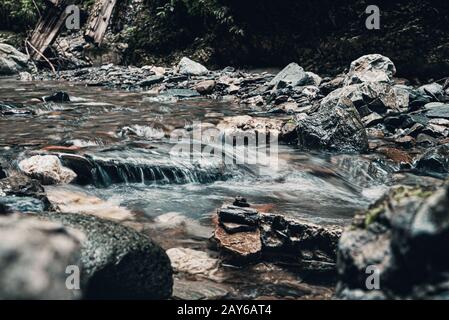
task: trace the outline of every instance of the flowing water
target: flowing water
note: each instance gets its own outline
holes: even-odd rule
[[[272,211],[295,217],[304,218],[317,223],[346,223],[356,211],[366,207],[371,201],[369,190],[383,182],[372,175],[361,166],[354,168],[353,163],[360,162],[371,163],[360,156],[338,156],[342,161],[331,155],[304,153],[291,146],[280,146],[277,167],[271,167],[270,162],[260,171],[248,166],[235,164],[224,165],[213,159],[200,159],[196,162],[190,159],[174,158],[169,154],[173,144],[163,134],[179,128],[188,128],[194,122],[217,124],[224,116],[252,114],[252,110],[236,104],[202,99],[177,101],[160,101],[144,92],[128,92],[66,83],[46,82],[21,82],[7,78],[0,80],[0,101],[25,104],[21,108],[22,114],[0,116],[0,153],[11,155],[13,160],[20,159],[22,152],[50,146],[72,146],[70,153],[60,153],[61,160],[73,167],[73,163],[78,163],[76,171],[85,173],[76,181],[86,192],[106,200],[111,200],[135,212],[140,212],[151,217],[176,212],[197,220],[207,217],[225,202],[231,200],[238,195],[246,197],[250,203],[269,205]],[[35,99],[59,90],[69,92],[72,101],[68,103],[43,103]],[[376,172],[383,172],[380,165]],[[364,174],[367,178],[359,181]]]

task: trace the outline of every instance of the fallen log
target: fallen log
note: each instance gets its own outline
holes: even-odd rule
[[[86,40],[92,42],[97,45],[100,45],[106,32],[114,8],[118,0],[97,0],[91,12],[89,19],[87,23],[87,28],[84,35]]]
[[[45,51],[54,41],[59,33],[61,28],[69,14],[66,11],[66,6],[69,0],[49,0],[49,5],[43,15],[39,20],[37,25],[33,32],[29,41],[34,48],[31,57],[34,60],[40,60]]]

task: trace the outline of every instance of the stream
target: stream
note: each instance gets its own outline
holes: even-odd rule
[[[304,153],[293,146],[279,145],[277,167],[271,166],[271,162],[260,171],[245,165],[231,164],[225,166],[207,157],[194,164],[188,159],[170,157],[170,153],[173,143],[164,134],[176,129],[188,127],[194,122],[216,124],[226,116],[245,115],[256,115],[256,111],[230,102],[208,100],[204,98],[175,101],[170,100],[160,101],[145,92],[113,90],[61,82],[25,82],[3,77],[0,81],[0,101],[24,105],[26,112],[0,116],[0,156],[9,160],[15,165],[24,157],[24,152],[54,146],[71,147],[70,153],[60,155],[62,160],[80,158],[91,166],[86,176],[81,177],[73,184],[66,186],[52,186],[47,190],[62,190],[66,192],[83,193],[103,200],[147,218],[151,221],[165,215],[180,215],[211,229],[211,216],[223,203],[230,202],[237,196],[243,196],[252,204],[268,207],[269,211],[319,224],[331,224],[346,225],[357,211],[365,208],[377,198],[389,179],[388,167],[381,162],[377,163],[362,155],[334,155],[323,153]],[[254,271],[238,275],[248,283],[239,282],[240,297],[252,297],[266,294],[299,295],[305,288],[286,289],[285,281],[295,282],[275,268],[262,272],[268,279],[267,286],[258,286],[259,294],[254,294],[254,281],[249,277]],[[180,243],[195,243],[194,247],[205,246],[175,233],[163,233],[154,237],[167,249]],[[37,99],[56,91],[66,91],[72,99],[70,103],[43,103]],[[273,289],[273,275],[282,279],[281,284]]]

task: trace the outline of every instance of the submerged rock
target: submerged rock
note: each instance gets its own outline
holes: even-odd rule
[[[81,257],[82,272],[81,276],[83,288],[86,298],[101,299],[107,298],[116,299],[161,299],[170,298],[172,291],[172,267],[165,251],[146,236],[131,229],[110,221],[100,219],[93,216],[63,213],[45,213],[40,215],[45,219],[61,223],[65,226],[79,230],[84,233],[86,239],[82,242]]]
[[[54,102],[59,103],[70,102],[70,96],[65,92],[60,91],[55,93],[54,93],[51,95],[43,97],[42,100],[45,102]]]
[[[35,218],[25,217],[14,216],[0,217],[0,299],[45,299],[56,300],[77,299],[81,297],[81,290],[70,289],[66,286],[67,276],[66,269],[70,266],[79,266],[80,250],[82,239],[82,234],[64,227],[59,223],[39,220]]]
[[[51,155],[37,155],[21,161],[18,166],[24,173],[28,175],[41,181],[45,185],[70,183],[77,177],[76,173],[69,169],[63,166],[61,162],[57,156]]]
[[[10,45],[4,43],[0,43],[0,75],[11,75],[16,74],[20,72],[29,70],[29,60],[27,55],[20,52]]]
[[[183,57],[177,66],[177,72],[181,74],[199,76],[207,74],[209,71],[207,68],[200,64],[186,57]]]
[[[351,63],[350,68],[345,80],[345,85],[348,85],[366,82],[391,82],[393,77],[396,72],[396,68],[392,61],[387,57],[383,56],[379,54],[372,54],[363,56],[356,60]]]

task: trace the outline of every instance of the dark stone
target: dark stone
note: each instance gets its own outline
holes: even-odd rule
[[[322,104],[318,111],[297,121],[298,144],[302,147],[308,149],[319,149],[339,151],[347,151],[351,152],[358,151],[364,151],[368,149],[368,141],[365,129],[357,111],[349,99],[343,97],[334,104]]]
[[[6,172],[4,170],[0,164],[0,179],[6,178],[7,176]]]
[[[163,82],[163,81],[165,78],[164,76],[160,76],[154,75],[156,76],[151,76],[140,82],[139,85],[142,87],[146,87]]]
[[[256,226],[259,222],[260,216],[257,210],[249,208],[245,208],[234,206],[225,206],[220,208],[218,213],[219,221],[223,223],[224,222],[228,222],[240,224],[244,224],[252,226]]]
[[[41,184],[36,180],[21,174],[15,173],[7,177],[0,180],[0,192],[4,197],[3,202],[19,211],[28,212],[36,212],[44,210],[51,210],[52,206],[46,196],[45,191]]]
[[[70,102],[70,98],[68,94],[65,92],[60,91],[58,92],[51,94],[53,95],[46,96],[42,98],[44,102],[54,102],[59,103]]]
[[[87,239],[82,243],[81,256],[83,290],[87,299],[164,299],[171,297],[173,283],[172,274],[173,273],[169,259],[164,250],[146,236],[131,229],[114,222],[103,220],[93,216],[64,213],[43,213],[42,217],[49,220],[59,222],[66,226],[82,231]]]
[[[449,291],[447,286],[449,266],[449,261],[446,254],[449,237],[449,221],[448,217],[449,197],[448,185],[435,192],[433,188],[411,187],[397,187],[371,207],[362,215],[356,217],[352,226],[346,229],[339,242],[338,257],[338,268],[340,279],[337,292],[338,298],[346,298],[351,297],[353,292],[357,292],[358,299],[373,299],[372,291],[367,290],[365,282],[368,274],[367,267],[373,266],[380,279],[380,288],[379,292],[383,298],[394,299],[430,299],[446,297]]]
[[[233,203],[234,206],[241,207],[250,207],[250,205],[247,201],[247,199],[240,196],[236,197]]]
[[[0,115],[5,115],[3,116],[12,115],[30,115],[35,113],[28,107],[22,104],[15,103],[9,102],[0,102]]]
[[[446,145],[441,145],[433,148],[424,153],[416,162],[416,167],[417,169],[426,173],[430,173],[445,174],[449,173],[449,144],[444,144]]]

